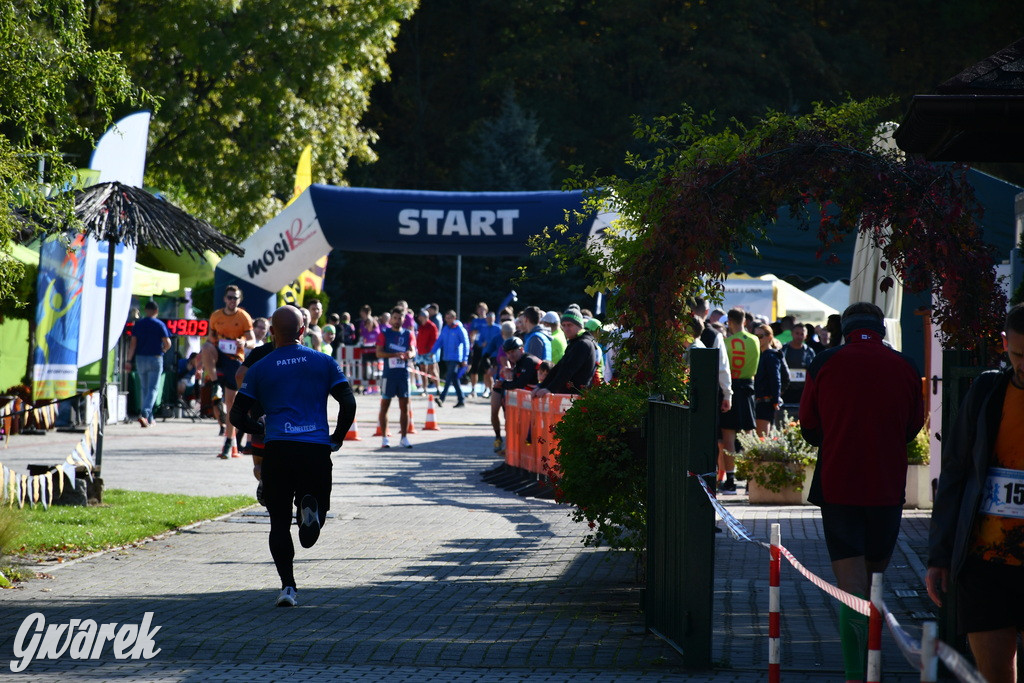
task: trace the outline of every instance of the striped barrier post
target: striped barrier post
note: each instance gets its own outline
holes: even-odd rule
[[[880,683],[881,677],[882,606],[883,600],[883,573],[872,573],[871,593],[868,635],[868,650],[866,683]]]
[[[768,661],[769,665],[769,683],[780,683],[781,649],[781,601],[780,588],[781,566],[781,537],[780,524],[774,522],[771,526],[770,545],[769,600],[769,623],[768,627],[769,647]]]

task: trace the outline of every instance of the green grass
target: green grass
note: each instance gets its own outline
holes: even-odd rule
[[[28,507],[12,510],[18,521],[14,538],[7,549],[11,554],[23,556],[41,555],[67,557],[130,544],[199,521],[213,518],[254,504],[255,500],[248,496],[205,497],[130,491],[112,489],[103,491],[104,505],[90,507],[52,506],[46,511],[39,504],[33,509]]]

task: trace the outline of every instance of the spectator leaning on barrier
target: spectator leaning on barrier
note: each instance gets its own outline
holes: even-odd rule
[[[583,328],[584,322],[579,309],[571,307],[561,315],[561,328],[568,341],[565,355],[552,369],[548,376],[533,392],[536,397],[550,393],[567,394],[579,394],[592,383],[596,368],[596,344],[591,334]]]
[[[960,632],[965,632],[980,673],[991,683],[1016,683],[1017,634],[1024,631],[1024,491],[1024,367],[1024,303],[1010,308],[1004,325],[1003,345],[1011,365],[1005,369],[985,372],[974,381],[964,399],[952,430],[943,438],[942,463],[929,534],[929,551],[926,584],[930,598],[941,607],[952,578],[957,592],[957,618]]]
[[[869,595],[870,574],[885,571],[899,533],[907,469],[907,443],[913,440],[924,424],[922,384],[919,372],[911,359],[883,344],[885,318],[879,306],[861,301],[848,307],[841,318],[846,344],[818,355],[809,367],[799,413],[801,430],[806,441],[820,448],[808,499],[821,508],[823,533],[838,585],[844,591],[862,597]],[[840,608],[840,633],[847,680],[863,680],[867,643],[868,618],[843,604]]]
[[[548,331],[551,341],[551,362],[556,363],[560,360],[564,354],[567,343],[565,336],[560,327],[560,316],[554,311],[547,311],[541,318],[540,322]]]

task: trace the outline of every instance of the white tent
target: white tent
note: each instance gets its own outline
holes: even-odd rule
[[[849,305],[849,298],[850,286],[838,279],[837,281],[821,283],[805,290],[807,294],[812,296],[835,309],[841,313]]]
[[[729,308],[736,306],[755,315],[763,315],[773,321],[787,315],[793,315],[799,322],[815,324],[825,324],[829,315],[839,313],[836,309],[772,274],[765,274],[756,279],[744,275],[732,274],[725,281],[724,307]]]

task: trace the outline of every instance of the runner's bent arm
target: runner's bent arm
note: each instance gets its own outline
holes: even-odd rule
[[[255,399],[240,392],[237,392],[230,414],[230,418],[231,424],[236,426],[246,433],[256,435],[260,435],[264,434],[264,426],[251,418],[250,410],[256,401]]]
[[[350,383],[346,381],[334,385],[331,389],[331,395],[339,402],[339,410],[336,428],[332,436],[332,441],[336,443],[342,442],[347,434],[354,420],[356,412],[356,401]]]

